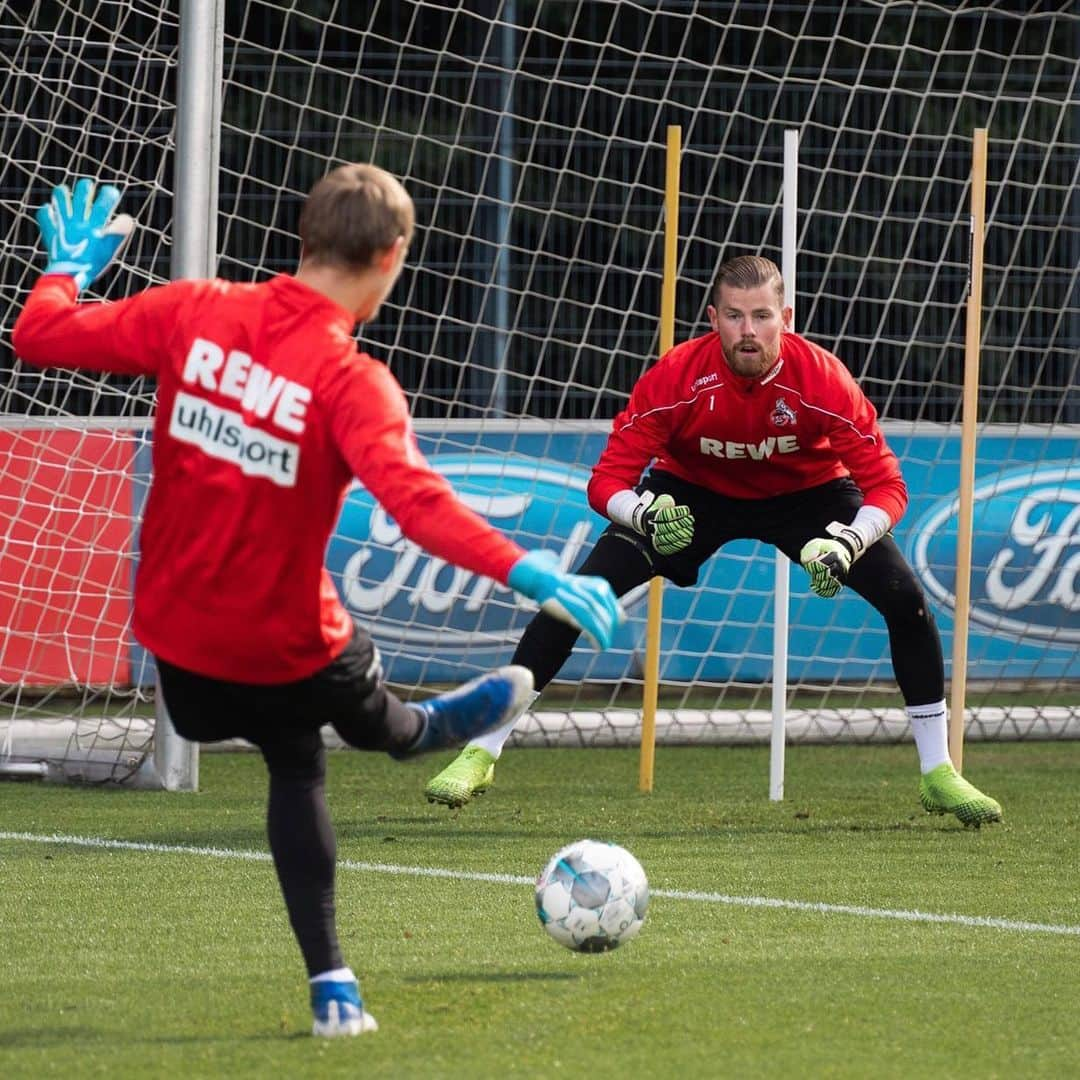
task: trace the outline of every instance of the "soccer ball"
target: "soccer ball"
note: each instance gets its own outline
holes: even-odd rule
[[[637,935],[645,918],[649,900],[648,882],[640,863],[625,849],[615,844],[585,839],[569,844],[554,855],[537,879],[535,897],[538,916],[547,933],[560,944],[575,951],[595,953],[613,949]]]

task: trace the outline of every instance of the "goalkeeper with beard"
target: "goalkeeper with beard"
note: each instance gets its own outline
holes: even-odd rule
[[[889,533],[907,507],[907,494],[897,459],[886,444],[873,407],[841,361],[819,346],[787,330],[791,317],[779,268],[763,256],[740,256],[719,267],[708,312],[712,332],[674,347],[635,384],[627,409],[615,418],[608,444],[594,468],[588,494],[591,506],[612,521],[578,572],[605,577],[620,597],[657,574],[682,587],[695,585],[701,565],[727,542],[749,538],[773,545],[803,567],[817,596],[833,598],[846,586],[872,605],[886,621],[895,676],[904,700],[920,762],[919,798],[928,813],[951,813],[970,827],[1001,820],[1001,806],[961,777],[949,759],[942,646],[936,624],[919,583]],[[428,800],[459,807],[493,784],[495,762],[514,726],[513,720],[473,741],[425,789]],[[536,698],[569,657],[578,633],[541,612],[529,623],[511,661],[533,672]]]

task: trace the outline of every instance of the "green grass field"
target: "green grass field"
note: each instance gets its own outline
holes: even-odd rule
[[[447,755],[405,765],[358,752],[331,754],[330,796],[339,834],[339,917],[345,948],[382,1030],[372,1036],[331,1042],[311,1039],[303,971],[265,851],[262,765],[253,754],[205,754],[199,795],[0,784],[0,1076],[556,1077],[1064,1077],[1080,1075],[1080,743],[969,744],[964,771],[1005,806],[1005,824],[973,832],[919,810],[914,748],[907,746],[791,747],[784,803],[768,803],[765,748],[660,748],[654,794],[637,793],[637,753],[617,750],[521,750],[505,755],[492,793],[456,814],[425,803],[420,789]],[[527,882],[487,880],[475,875],[534,876],[558,846],[583,835],[615,840],[639,856],[656,894],[639,938],[611,954],[585,957],[563,950],[542,933]],[[139,848],[29,839],[56,835],[161,846]],[[937,922],[911,913],[959,917]]]

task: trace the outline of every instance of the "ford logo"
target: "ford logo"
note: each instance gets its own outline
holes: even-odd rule
[[[448,645],[494,648],[515,644],[535,605],[529,607],[507,588],[434,557],[404,537],[394,519],[358,484],[348,494],[327,553],[327,565],[347,609],[366,623],[374,637],[428,647]],[[589,471],[552,462],[537,462],[517,454],[486,460],[462,454],[431,456],[430,465],[450,481],[462,502],[525,548],[556,550],[563,569],[570,569],[607,523],[590,511],[585,494]]]
[[[1044,465],[1001,473],[996,478],[981,481],[974,491],[972,570],[970,619],[978,624],[1009,635],[1053,639],[1055,643],[1080,643],[1080,466],[1070,465],[1059,467]],[[912,564],[930,594],[941,603],[955,609],[955,596],[958,498],[950,498],[935,505],[918,524],[912,549]]]

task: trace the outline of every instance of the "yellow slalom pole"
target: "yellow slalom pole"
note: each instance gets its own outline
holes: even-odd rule
[[[967,300],[962,413],[955,612],[952,659],[951,710],[949,729],[949,753],[956,770],[962,771],[970,599],[970,582],[973,530],[973,497],[982,315],[983,257],[987,163],[987,128],[974,129],[971,180],[971,249],[969,291]]]
[[[666,157],[664,260],[661,307],[659,352],[661,357],[674,346],[675,292],[677,268],[677,256],[681,127],[670,124],[667,128]],[[662,617],[663,579],[657,575],[650,580],[646,632],[641,743],[639,770],[639,789],[643,792],[652,792],[654,784],[656,717],[658,698],[660,640]]]

